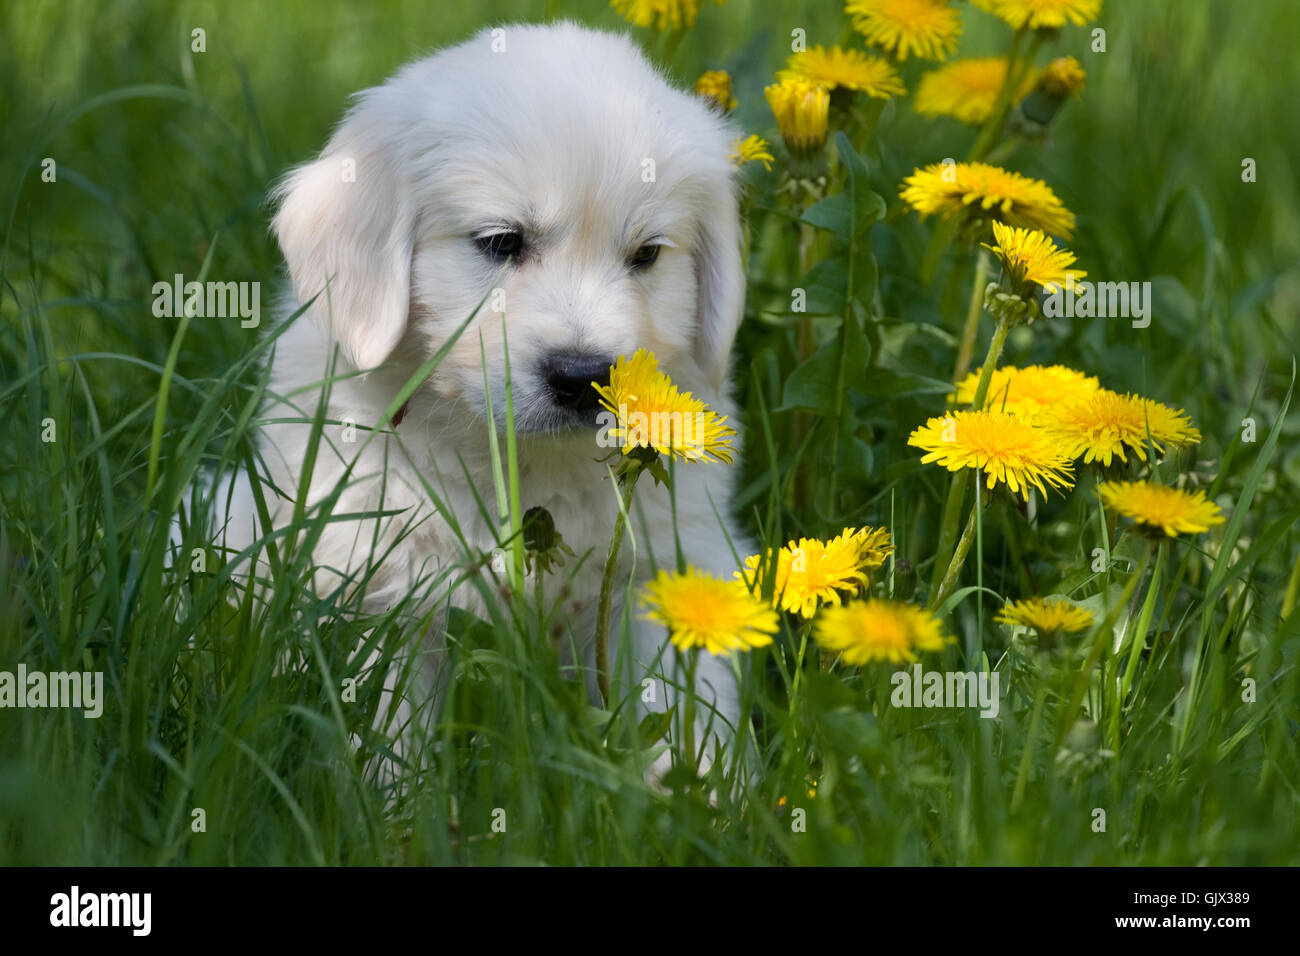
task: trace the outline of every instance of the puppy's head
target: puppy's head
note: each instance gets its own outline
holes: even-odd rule
[[[617,356],[648,348],[683,387],[716,394],[723,387],[729,351],[743,310],[744,284],[730,148],[734,132],[699,99],[671,88],[626,38],[564,24],[550,27],[505,26],[409,66],[385,84],[362,93],[320,157],[292,172],[282,185],[275,228],[300,300],[322,293],[313,309],[354,367],[366,371],[388,362],[411,370],[441,346],[482,302],[482,308],[435,372],[429,387],[485,416],[484,360],[495,409],[504,408],[505,362],[503,336],[508,342],[516,424],[521,431],[546,431],[595,422],[594,380],[603,381]]]

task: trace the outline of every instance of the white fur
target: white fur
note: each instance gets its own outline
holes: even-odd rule
[[[400,388],[495,287],[504,290],[524,507],[543,505],[578,556],[591,551],[568,600],[571,629],[590,666],[598,583],[617,508],[593,429],[554,430],[555,414],[535,366],[552,349],[578,348],[616,357],[649,348],[676,383],[735,420],[726,385],[727,359],[743,309],[744,285],[734,174],[728,155],[735,132],[699,99],[670,87],[629,39],[565,24],[504,27],[504,51],[494,52],[490,31],[404,68],[381,86],[363,92],[319,157],[291,171],[279,189],[275,226],[299,303],[320,296],[277,345],[270,387],[281,396],[320,382],[336,344],[342,372],[368,372],[333,383],[327,416],[360,425],[356,444],[343,443],[339,426],[327,426],[307,500],[313,505],[332,491]],[[404,512],[376,527],[372,520],[331,523],[314,550],[318,587],[331,587],[366,567],[377,535],[381,552],[405,533],[367,587],[367,605],[383,609],[410,591],[421,578],[468,559],[449,523],[453,516],[474,551],[492,552],[497,534],[481,519],[474,492],[495,511],[481,347],[498,418],[505,406],[502,315],[484,307],[414,399],[396,432],[411,457],[387,434],[366,446],[333,512],[357,513],[382,507]],[[719,464],[677,465],[677,523],[688,562],[727,578],[737,569],[727,537],[743,556],[751,547],[730,521],[731,467]],[[645,477],[634,495],[641,517],[632,523],[638,579],[651,576],[651,560],[673,565],[674,541],[667,494]],[[276,485],[293,494],[311,435],[308,424],[270,424],[261,431],[261,448]],[[503,270],[470,241],[493,222],[526,223],[540,237],[535,252]],[[731,665],[703,654],[698,679],[701,694],[735,727],[739,717]],[[239,477],[223,544],[241,550],[255,539],[248,482]],[[648,665],[667,643],[664,628],[641,620],[638,609],[633,635],[638,666]],[[649,270],[629,270],[628,254],[653,235],[669,242]],[[482,610],[473,588],[463,585],[451,600],[473,612]],[[270,502],[277,527],[293,514],[292,500]],[[405,721],[419,701],[406,700],[382,718]],[[321,389],[299,393],[297,404],[310,417]],[[437,513],[420,480],[428,481],[452,514]],[[660,689],[654,710],[672,704],[672,694]],[[634,546],[623,547],[625,573],[632,568]],[[655,181],[644,182],[645,160],[653,160]],[[294,413],[273,404],[268,419]]]

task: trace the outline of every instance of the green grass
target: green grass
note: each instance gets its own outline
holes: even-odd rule
[[[789,689],[798,629],[742,662],[757,752],[747,792],[723,786],[716,804],[683,783],[666,795],[643,784],[637,754],[645,741],[627,712],[597,712],[550,652],[548,606],[493,598],[488,620],[450,616],[451,689],[425,761],[400,775],[396,796],[366,781],[351,734],[380,752],[389,742],[369,730],[378,692],[352,652],[360,640],[399,660],[420,628],[409,606],[366,616],[341,595],[313,593],[308,543],[328,516],[310,508],[274,543],[275,587],[265,608],[232,584],[218,554],[200,571],[166,568],[167,525],[199,473],[252,463],[272,323],[256,339],[234,322],[152,318],[150,286],[177,273],[265,283],[283,267],[267,229],[266,189],[280,170],[318,150],[352,91],[377,82],[406,60],[495,20],[542,17],[548,8],[614,29],[620,21],[602,2],[496,3],[490,19],[469,5],[66,2],[5,4],[0,25],[12,52],[0,62],[0,113],[6,117],[0,171],[0,670],[103,670],[108,701],[98,721],[64,710],[0,710],[0,862],[22,864],[499,863],[1296,864],[1300,845],[1300,614],[1291,612],[1299,585],[1300,418],[1290,392],[1300,340],[1300,131],[1292,117],[1300,11],[1288,2],[1106,2],[1107,53],[1091,53],[1086,29],[1067,29],[1059,45],[1089,70],[1088,89],[1056,119],[1048,143],[1020,148],[1004,164],[1048,182],[1080,219],[1071,247],[1092,277],[1153,282],[1157,299],[1150,329],[1114,320],[1048,321],[1012,330],[1003,363],[1061,362],[1188,411],[1205,441],[1159,463],[1164,481],[1186,473],[1230,507],[1228,524],[1153,552],[1128,601],[1116,601],[1146,545],[1098,513],[1089,477],[1068,497],[1040,501],[1035,521],[994,499],[945,621],[959,641],[926,669],[998,669],[1004,693],[1000,713],[891,708],[885,670],[824,669],[810,652],[797,695]],[[802,345],[790,295],[804,280],[797,226],[773,191],[782,173],[750,169],[750,295],[734,367],[748,434],[737,501],[741,520],[766,546],[864,524],[889,526],[899,551],[876,587],[927,599],[949,476],[905,445],[910,430],[941,411],[971,284],[973,256],[949,248],[930,282],[918,278],[935,227],[901,208],[897,184],[916,167],[969,150],[971,129],[914,115],[907,100],[887,107],[860,164],[848,234],[817,233],[811,260],[839,259],[823,312]],[[813,42],[836,42],[844,27],[836,4],[709,3],[668,64],[679,82],[719,65],[736,76],[740,124],[777,140],[762,92],[800,26]],[[991,620],[1002,598],[1066,592],[1125,628],[1120,654],[1094,632],[1069,641],[1059,657],[1037,656]],[[505,440],[486,512],[510,514],[510,537],[525,506]],[[1008,31],[964,5],[963,55],[1003,52]],[[189,53],[193,27],[207,30],[207,53]],[[1241,182],[1242,157],[1257,160],[1258,182]],[[57,183],[40,181],[42,158],[57,160]],[[1090,568],[1098,546],[1114,559],[1100,574]],[[1106,810],[1106,832],[1093,832],[1094,808]],[[1256,420],[1256,441],[1242,441],[1244,418]],[[195,807],[206,811],[206,832],[191,829]],[[976,360],[993,331],[985,314]],[[1100,725],[1075,724],[1076,707]]]

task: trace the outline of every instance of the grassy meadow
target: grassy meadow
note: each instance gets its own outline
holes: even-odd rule
[[[943,65],[911,56],[897,66],[906,95],[832,99],[826,147],[792,157],[765,96],[800,30],[809,43],[868,49],[839,3],[704,0],[693,28],[664,36],[628,24],[602,0],[489,0],[483,4],[16,0],[0,6],[0,532],[0,671],[103,671],[103,716],[66,709],[0,709],[0,864],[1293,865],[1300,862],[1300,416],[1293,390],[1300,331],[1300,127],[1293,123],[1300,8],[1286,0],[1106,0],[1096,21],[1044,37],[957,1],[964,28],[954,57],[1077,58],[1087,83],[1035,129],[917,114],[922,75]],[[830,540],[847,528],[887,528],[894,549],[856,593],[926,610],[952,640],[916,655],[927,671],[997,673],[1000,709],[893,707],[888,661],[852,664],[816,642],[815,623],[785,611],[772,644],[737,655],[754,753],[740,782],[683,770],[658,789],[643,780],[644,751],[664,743],[619,700],[600,710],[559,670],[545,635],[553,608],[530,592],[493,600],[487,619],[452,613],[446,624],[453,668],[432,751],[387,787],[368,776],[353,735],[373,754],[390,745],[369,729],[379,690],[350,653],[360,640],[394,655],[421,630],[409,607],[363,614],[354,594],[315,594],[308,548],[282,546],[270,595],[256,600],[215,556],[200,570],[166,562],[168,526],[197,476],[251,463],[275,333],[270,302],[284,263],[268,229],[267,191],[285,168],[318,152],[353,92],[380,82],[404,62],[494,23],[556,16],[635,34],[683,88],[711,68],[731,74],[737,127],[768,142],[773,163],[745,163],[749,293],[732,369],[745,434],[735,506],[765,555],[798,538]],[[986,367],[992,342],[999,367],[1062,366],[1186,414],[1201,440],[1152,443],[1154,428],[1106,466],[1072,451],[1067,485],[1025,495],[931,461],[909,438],[965,406],[953,383]],[[1047,185],[1076,220],[1057,240],[1092,281],[1149,283],[1149,323],[1075,315],[1022,321],[1028,295],[1000,265],[987,225],[920,215],[901,193],[918,169],[974,156]],[[1099,482],[1145,481],[1202,493],[1223,515],[1205,530],[1151,535],[1101,500]],[[152,287],[177,275],[262,284],[263,323],[154,317]],[[1037,595],[1085,612],[1082,629],[1042,634],[998,620],[1005,604]],[[326,517],[309,509],[298,524],[308,541]]]

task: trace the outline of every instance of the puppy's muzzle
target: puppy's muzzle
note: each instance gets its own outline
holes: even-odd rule
[[[611,358],[582,353],[552,353],[542,364],[541,375],[555,405],[583,417],[594,417],[600,407],[598,395],[592,383],[608,387]]]

